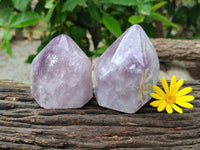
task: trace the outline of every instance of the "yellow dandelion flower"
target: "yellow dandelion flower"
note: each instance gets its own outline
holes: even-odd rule
[[[179,107],[180,106],[186,108],[193,108],[193,105],[187,102],[194,100],[194,96],[190,95],[186,95],[192,91],[192,87],[187,87],[180,90],[179,90],[182,85],[183,85],[184,81],[183,79],[182,79],[177,82],[176,81],[176,76],[173,76],[171,80],[170,87],[169,87],[167,82],[163,77],[161,80],[162,85],[164,89],[164,91],[159,87],[155,85],[152,86],[152,87],[155,92],[150,94],[152,98],[157,99],[157,100],[150,103],[151,106],[156,107],[159,112],[164,110],[166,107],[166,111],[171,114],[173,111],[173,109],[177,111],[179,113],[183,113],[182,109]],[[180,105],[178,106],[176,105]]]

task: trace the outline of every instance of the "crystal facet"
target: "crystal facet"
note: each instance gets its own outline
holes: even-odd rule
[[[79,108],[86,104],[92,97],[93,93],[92,88],[92,78],[91,76],[92,72],[91,61],[72,39],[68,36],[63,34],[58,36],[51,40],[48,44],[36,57],[33,61],[31,65],[31,93],[41,107],[49,109],[54,108],[52,109],[71,108]]]
[[[95,94],[99,105],[104,107],[127,113],[135,113],[139,109],[147,102],[151,99],[150,95],[149,95],[152,90],[152,85],[156,84],[158,76],[159,70],[159,62],[157,54],[151,42],[143,30],[139,25],[133,25],[114,42],[102,55],[97,61],[94,68],[95,76]]]

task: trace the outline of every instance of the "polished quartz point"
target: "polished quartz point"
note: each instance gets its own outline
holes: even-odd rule
[[[52,109],[71,108],[79,108],[86,104],[92,97],[93,93],[92,86],[92,79],[91,75],[92,73],[91,61],[73,40],[68,36],[63,34],[58,36],[51,40],[48,44],[36,57],[33,61],[31,65],[31,93],[32,95],[41,107],[49,109],[54,108]]]
[[[157,54],[150,40],[147,36],[142,28],[138,25],[133,25],[114,42],[102,55],[97,61],[94,68],[95,76],[95,94],[97,101],[100,106],[127,113],[134,113],[142,107],[146,103],[151,99],[150,94],[152,91],[152,85],[156,84],[158,76],[159,70],[159,62]]]

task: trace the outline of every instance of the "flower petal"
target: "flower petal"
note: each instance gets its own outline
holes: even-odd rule
[[[176,105],[177,104],[185,108],[193,108],[193,105],[187,102],[181,101],[176,101]]]
[[[176,87],[174,93],[175,95],[183,84],[184,82],[184,81],[182,78],[181,80],[180,80],[176,83]]]
[[[186,95],[187,94],[191,92],[192,91],[192,87],[188,87],[184,88],[177,92],[176,95],[177,97]]]
[[[150,103],[150,105],[154,107],[158,107],[159,105],[162,101],[163,100],[157,100]]]
[[[166,106],[166,110],[170,115],[173,111],[173,110],[170,104],[167,104]]]
[[[195,97],[191,95],[187,95],[185,96],[177,97],[177,101],[183,101],[188,102],[194,100]]]
[[[159,112],[164,110],[167,104],[164,100],[163,102],[160,103],[157,109]]]
[[[171,105],[173,109],[179,113],[183,113],[183,110],[181,108],[174,104]]]
[[[174,92],[176,85],[176,76],[172,76],[172,78],[170,84],[170,93],[175,94]]]
[[[159,95],[155,93],[151,93],[150,96],[155,99],[162,99],[164,98]]]
[[[152,87],[155,92],[159,95],[163,97],[166,96],[166,95],[163,90],[159,87],[155,85],[152,86]]]
[[[161,78],[161,82],[164,89],[167,94],[169,91],[169,89],[167,81],[163,78]]]

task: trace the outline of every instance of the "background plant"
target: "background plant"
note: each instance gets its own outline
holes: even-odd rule
[[[12,56],[12,53],[10,43],[11,37],[10,32],[11,28],[15,28],[17,32],[17,30],[19,30],[24,27],[33,25],[37,23],[40,19],[40,17],[38,13],[31,11],[30,2],[32,1],[28,0],[0,0],[0,27],[4,27],[5,30],[4,31],[2,39],[2,45],[7,53],[11,56]]]
[[[173,1],[168,0],[167,3],[164,8],[167,12],[167,14],[172,22],[179,24],[179,29],[177,30],[170,28],[166,31],[166,37],[169,38],[194,39],[199,39],[200,37],[200,2],[197,0],[171,0]]]
[[[5,28],[2,40],[2,45],[8,54],[12,56],[12,52],[10,48],[10,42],[11,38],[10,33],[10,29],[13,28],[17,30],[26,26],[36,25],[39,20],[45,19],[48,26],[46,30],[46,34],[37,50],[37,54],[29,56],[27,62],[31,63],[33,59],[52,38],[63,33],[72,37],[75,41],[85,52],[89,56],[98,56],[102,54],[109,45],[129,27],[134,24],[139,23],[150,37],[169,37],[171,38],[176,37],[174,33],[175,31],[177,36],[185,36],[181,31],[188,29],[192,35],[191,37],[195,37],[198,38],[200,34],[199,29],[200,25],[199,16],[199,6],[198,1],[193,1],[189,0],[185,1],[175,0],[168,0],[164,1],[158,0],[38,0],[0,0],[0,26]],[[89,41],[88,35],[90,35],[95,51],[90,51],[88,50],[91,45],[91,41]]]

